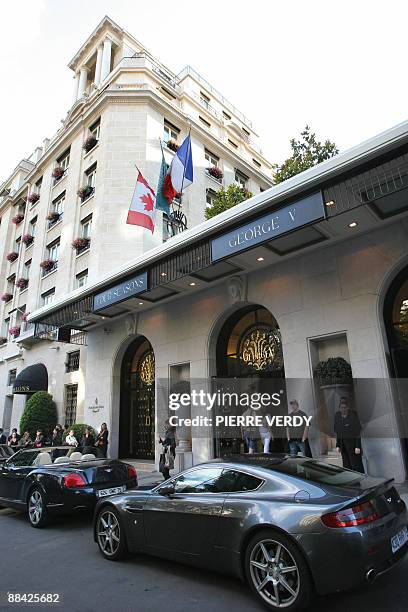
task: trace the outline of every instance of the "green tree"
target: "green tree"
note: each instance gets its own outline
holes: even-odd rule
[[[44,391],[35,392],[27,401],[20,421],[20,432],[30,431],[31,436],[35,436],[37,430],[40,428],[45,436],[49,436],[51,433],[57,422],[57,413],[56,406],[50,394]]]
[[[217,192],[212,205],[206,208],[205,213],[205,218],[209,219],[221,213],[222,212],[231,208],[251,197],[253,194],[244,187],[236,184],[231,184],[226,190],[222,188]]]
[[[317,140],[314,132],[312,133],[310,128],[307,124],[305,128],[301,133],[301,140],[291,139],[290,143],[292,151],[292,156],[285,160],[283,164],[277,167],[274,176],[274,184],[280,183],[332,157],[339,152],[334,142],[327,140],[323,143]]]

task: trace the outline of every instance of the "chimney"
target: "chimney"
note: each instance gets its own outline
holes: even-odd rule
[[[43,150],[41,147],[37,147],[34,152],[34,156],[35,162],[38,162],[42,156],[43,152]]]
[[[43,141],[43,154],[44,154],[48,147],[49,146],[50,140],[49,138],[45,138]]]

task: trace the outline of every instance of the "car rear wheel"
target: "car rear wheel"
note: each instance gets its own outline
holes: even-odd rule
[[[245,563],[246,576],[254,593],[268,609],[283,609],[287,612],[293,612],[307,606],[310,600],[312,592],[312,583],[309,569],[302,555],[294,543],[284,535],[273,530],[264,530],[253,537],[246,548]]]
[[[109,560],[119,560],[124,558],[127,553],[127,547],[125,533],[121,523],[118,511],[113,506],[108,506],[101,509],[96,520],[96,531],[98,547],[103,556]]]
[[[29,521],[32,526],[36,528],[41,528],[45,526],[48,522],[48,513],[44,496],[41,490],[37,487],[34,487],[31,491],[28,497],[27,508]]]

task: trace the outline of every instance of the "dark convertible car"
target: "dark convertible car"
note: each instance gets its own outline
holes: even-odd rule
[[[396,563],[408,550],[407,509],[391,481],[371,478],[359,473],[302,457],[262,455],[247,455],[205,463],[189,469],[150,490],[130,492],[100,500],[95,508],[94,523],[94,537],[104,558],[112,560],[120,559],[127,551],[147,553],[245,577],[257,597],[270,609],[284,608],[289,612],[307,605],[313,593],[325,594],[350,588],[365,581],[369,582]]]
[[[37,449],[22,449],[0,464],[0,506],[26,510],[32,527],[44,527],[53,513],[74,511],[84,509],[92,510],[98,499],[137,487],[137,475],[134,467],[117,460],[99,459],[92,453],[83,454],[70,447],[61,446]]]

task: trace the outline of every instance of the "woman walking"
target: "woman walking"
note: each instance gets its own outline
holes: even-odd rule
[[[95,446],[100,450],[102,454],[105,459],[107,457],[108,441],[109,432],[106,423],[102,423],[100,430],[98,434],[95,442]]]

